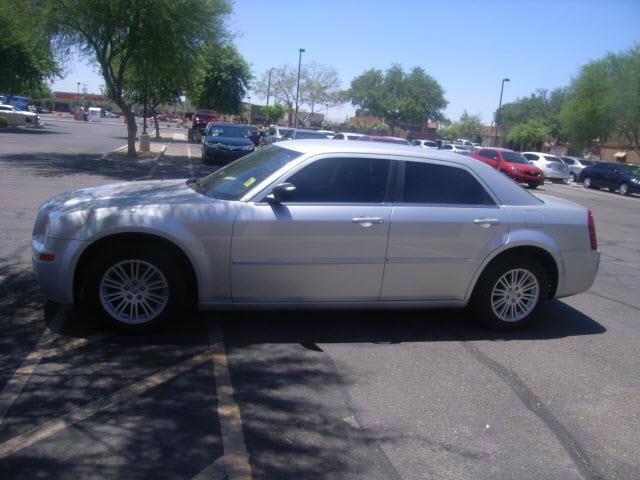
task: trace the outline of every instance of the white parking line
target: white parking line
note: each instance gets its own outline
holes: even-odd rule
[[[0,444],[0,460],[32,445],[96,414],[114,406],[129,400],[149,390],[167,382],[202,363],[211,360],[213,356],[211,350],[196,355],[178,364],[161,371],[111,394],[93,401],[83,406],[75,408],[69,412],[14,437]]]
[[[195,177],[195,170],[192,158],[193,158],[191,152],[191,148],[189,143],[187,143],[187,151],[191,173],[191,177]]]
[[[8,411],[17,400],[23,389],[30,377],[36,369],[40,361],[44,357],[42,353],[45,346],[55,339],[66,320],[69,308],[65,307],[60,307],[53,319],[40,337],[34,348],[26,358],[18,369],[14,373],[5,385],[0,395],[0,426],[1,426]]]
[[[223,449],[223,462],[226,468],[229,480],[251,480],[251,469],[242,428],[242,422],[239,407],[235,401],[233,387],[231,381],[223,334],[219,324],[215,322],[209,326],[209,336],[211,348],[213,355],[213,370],[218,398],[218,411]]]

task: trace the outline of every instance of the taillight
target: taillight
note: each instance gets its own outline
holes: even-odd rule
[[[589,209],[588,214],[588,226],[591,248],[593,250],[597,250],[597,240],[594,219],[591,211]]]

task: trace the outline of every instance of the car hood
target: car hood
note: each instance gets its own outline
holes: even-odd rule
[[[159,180],[111,184],[78,190],[57,195],[44,204],[42,208],[61,213],[67,213],[80,210],[88,210],[102,208],[168,204],[200,203],[210,201],[211,199],[195,191],[186,185],[186,180]]]
[[[216,144],[218,143],[231,146],[248,146],[253,145],[253,142],[248,138],[231,137],[213,136],[208,136],[205,141],[209,144]]]

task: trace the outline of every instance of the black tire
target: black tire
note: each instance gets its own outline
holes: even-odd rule
[[[549,288],[547,273],[537,261],[515,257],[505,257],[490,264],[480,277],[476,286],[470,303],[470,307],[477,317],[487,326],[495,330],[508,331],[518,330],[527,326],[535,321],[541,309],[548,299]],[[492,304],[492,297],[500,279],[509,272],[516,271],[525,271],[535,277],[538,292],[535,299],[528,305],[526,313],[523,317],[508,321],[498,316]],[[520,301],[514,298],[514,302]]]
[[[539,187],[540,183],[536,182],[531,182],[527,184],[530,189],[537,189]]]
[[[588,176],[584,178],[583,182],[583,186],[586,188],[594,188],[593,186],[591,177]]]
[[[571,173],[570,176],[570,180],[575,183],[577,182],[577,175],[575,173]]]
[[[624,196],[628,196],[629,194],[629,184],[625,182],[624,182],[620,185],[619,189],[619,193]]]
[[[176,315],[186,308],[186,298],[185,277],[179,263],[171,257],[167,255],[167,251],[157,246],[142,243],[138,245],[117,244],[99,253],[90,263],[86,273],[83,291],[83,304],[91,310],[97,313],[109,324],[117,329],[130,332],[147,331],[157,327]],[[114,294],[104,294],[105,289],[114,288],[102,283],[103,279],[108,282],[108,274],[116,265],[120,264],[126,267],[129,261],[136,261],[144,266],[150,265],[161,273],[160,279],[165,281],[166,288],[162,288],[160,295],[166,297],[166,301],[146,318],[140,321],[125,321],[113,315],[105,305],[105,298]],[[146,288],[140,287],[141,292],[127,289],[128,298],[136,297],[140,298]],[[152,294],[150,287],[146,294],[157,295],[158,291]],[[128,305],[137,300],[127,300]],[[130,310],[133,318],[133,306]],[[135,307],[136,316],[139,308]],[[138,311],[143,312],[142,305]],[[122,291],[121,296],[126,292]]]

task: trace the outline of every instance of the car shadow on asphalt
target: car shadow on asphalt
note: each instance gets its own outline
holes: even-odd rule
[[[1,130],[0,129],[0,133],[22,134],[27,135],[37,135],[58,134],[62,134],[66,135],[71,133],[69,132],[64,132],[56,130],[50,130],[45,128],[39,127],[9,127]]]

